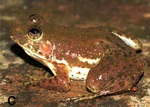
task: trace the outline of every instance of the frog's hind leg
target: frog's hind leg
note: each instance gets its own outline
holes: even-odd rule
[[[99,93],[101,95],[116,93],[122,91],[127,91],[131,89],[132,87],[136,85],[139,79],[143,72],[143,64],[141,60],[137,57],[135,52],[131,50],[130,51],[126,51],[119,49],[111,49],[111,48],[107,50],[106,51],[104,54],[102,54],[100,62],[92,68],[89,72],[88,77],[87,75],[86,85],[89,90],[95,93]]]

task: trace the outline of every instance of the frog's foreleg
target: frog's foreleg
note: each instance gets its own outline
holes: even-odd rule
[[[138,81],[140,77],[143,72],[143,65],[142,61],[139,60],[139,58],[137,58],[136,53],[133,51],[127,51],[127,52],[121,49],[113,48],[108,48],[103,55],[102,53],[101,59],[98,64],[91,68],[88,74],[86,82],[86,85],[88,89],[95,93],[99,93],[101,95],[116,93],[122,91],[126,91],[130,90],[133,86],[135,86]]]
[[[69,78],[66,70],[67,70],[65,65],[61,64],[55,64],[56,69],[57,68],[55,72],[56,72],[56,75],[51,78],[45,78],[41,80],[38,84],[40,87],[50,90],[55,91],[66,91],[70,90],[70,79]]]

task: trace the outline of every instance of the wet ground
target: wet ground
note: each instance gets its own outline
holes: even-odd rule
[[[58,106],[58,107],[63,106],[101,106],[107,107],[112,106],[119,107],[117,106],[132,107],[138,106],[141,107],[150,107],[150,0],[114,0],[110,1],[102,0],[63,0],[43,0],[42,2],[39,0],[1,0],[0,7],[1,11],[0,22],[0,106],[8,106],[8,99],[15,100],[10,102],[12,105],[15,101],[15,106],[26,106],[39,107],[43,106],[47,107]],[[142,42],[143,46],[142,53],[139,54],[145,63],[144,74],[142,78],[138,83],[136,92],[128,92],[114,95],[104,96],[94,98],[92,97],[96,97],[91,93],[86,90],[83,82],[79,81],[75,81],[71,84],[73,88],[69,93],[52,92],[30,85],[34,78],[42,77],[47,69],[41,64],[37,62],[31,58],[16,44],[10,39],[9,34],[10,29],[15,27],[17,24],[21,24],[25,22],[29,16],[34,13],[37,13],[44,17],[47,22],[53,23],[69,27],[80,27],[84,28],[89,27],[95,27],[104,25],[107,26],[112,26],[117,28],[128,32],[134,35]],[[88,97],[93,99],[84,100],[83,97]]]

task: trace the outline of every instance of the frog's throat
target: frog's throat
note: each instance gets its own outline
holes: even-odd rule
[[[125,44],[129,46],[135,50],[141,50],[142,49],[142,45],[139,40],[136,39],[132,37],[127,37],[127,36],[123,34],[123,35],[118,34],[116,31],[112,31],[112,35],[113,34],[121,39]]]

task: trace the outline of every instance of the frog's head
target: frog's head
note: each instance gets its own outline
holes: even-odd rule
[[[20,27],[18,27],[11,31],[12,35],[11,37],[14,42],[15,42],[24,49],[25,52],[30,56],[38,60],[52,60],[53,52],[55,48],[55,45],[51,42],[46,40],[44,36],[45,36],[44,31],[45,31],[45,27],[44,26],[46,23],[41,16],[37,15],[38,14],[35,14],[31,15],[28,19],[28,20],[27,24],[24,25]]]

